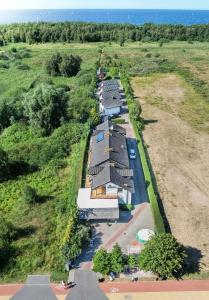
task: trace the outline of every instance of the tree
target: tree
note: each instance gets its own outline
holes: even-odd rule
[[[128,264],[131,268],[135,268],[137,265],[138,264],[137,259],[135,255],[129,255],[128,258]]]
[[[80,57],[79,56],[75,56],[71,55],[70,56],[64,55],[62,58],[62,60],[60,66],[60,72],[63,76],[67,77],[76,76],[80,69],[80,66],[82,61]]]
[[[120,247],[117,243],[115,246],[114,244],[111,254],[111,271],[118,273],[123,271],[124,267],[124,262],[125,264],[124,257],[124,256]]]
[[[7,153],[2,149],[0,147],[0,182],[6,179],[8,174],[8,166],[9,162]]]
[[[26,185],[23,191],[23,196],[22,194],[23,199],[26,203],[31,205],[36,203],[38,200],[38,196],[35,189],[28,185]]]
[[[139,267],[146,271],[151,271],[156,274],[162,278],[171,278],[176,276],[183,266],[184,260],[186,256],[184,248],[181,244],[179,244],[175,238],[170,234],[164,233],[154,235],[145,245],[145,248],[141,252],[139,258]]]
[[[11,223],[6,220],[2,213],[0,213],[0,270],[8,260],[9,256],[10,248],[11,250],[11,244],[15,231],[14,227]]]
[[[30,125],[34,128],[38,128],[43,129],[44,133],[49,134],[56,128],[60,126],[62,120],[67,117],[68,95],[62,88],[55,88],[54,86],[50,85],[41,84],[34,89],[30,91],[26,94],[23,102],[24,106],[25,115],[29,120]]]
[[[61,53],[56,53],[52,55],[51,58],[49,58],[46,62],[46,70],[48,74],[52,76],[56,76],[60,75],[60,66],[59,68],[61,61],[62,63],[62,58],[60,54]]]
[[[79,224],[75,219],[75,216],[71,216],[69,219],[67,234],[66,238],[65,236],[64,246],[62,248],[62,252],[65,258],[69,260],[73,260],[77,258],[82,252],[82,247],[85,242],[89,241],[90,229],[89,227],[83,224]]]
[[[107,275],[111,270],[111,256],[107,251],[106,249],[102,248],[96,252],[96,253],[93,258],[93,270],[102,274],[103,275]]]
[[[52,76],[57,76],[61,75],[67,77],[75,76],[80,70],[80,66],[82,61],[81,57],[76,55],[77,56],[69,55],[71,56],[65,55],[62,56],[60,53],[55,53],[57,54],[53,54],[51,58],[47,60],[45,65],[47,73]]]
[[[119,38],[119,43],[121,47],[124,47],[125,43],[125,38],[124,33],[121,33],[120,37]]]

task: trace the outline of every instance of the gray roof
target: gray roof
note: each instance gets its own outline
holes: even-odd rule
[[[122,104],[121,100],[112,98],[108,98],[106,99],[102,99],[100,100],[101,102],[105,109],[106,108],[110,108],[121,107],[122,105]]]
[[[99,131],[107,131],[112,130],[110,131],[115,131],[123,135],[126,135],[126,131],[123,127],[113,123],[109,120],[106,120],[106,121],[98,125],[97,125],[96,129],[93,134],[95,135]]]
[[[102,81],[101,85],[103,86],[107,86],[116,85],[119,87],[119,85],[118,80],[114,79],[110,80],[106,80]]]
[[[106,184],[108,183],[112,183],[122,188],[131,192],[132,194],[134,191],[134,186],[132,180],[125,178],[118,173],[116,168],[107,163],[102,170],[102,171],[92,178],[92,186],[91,184],[92,189],[96,189],[96,188]]]
[[[114,162],[124,167],[129,168],[129,161],[127,147],[126,140],[125,136],[115,131],[110,130],[106,131],[101,130],[99,134],[102,132],[104,133],[103,136],[102,140],[98,141],[98,134],[94,134],[92,137],[91,142],[91,151],[90,168],[93,167],[100,165],[106,162],[107,161]]]
[[[118,174],[124,177],[133,177],[133,169],[121,168],[117,168],[117,170]],[[104,165],[100,165],[100,166],[93,167],[89,169],[89,175],[96,175],[102,171],[104,167]]]
[[[119,91],[118,90],[114,90],[112,91],[102,92],[101,96],[103,97],[101,98],[105,100],[110,98],[114,99],[112,98],[119,100],[121,99],[121,96]]]
[[[102,88],[102,92],[117,91],[119,91],[119,89],[118,85],[112,85],[108,86],[103,86]]]

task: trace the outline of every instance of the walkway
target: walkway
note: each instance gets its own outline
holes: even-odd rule
[[[209,300],[209,280],[187,280],[181,281],[171,280],[169,281],[143,281],[134,283],[130,282],[121,282],[103,283],[99,284],[100,287],[110,300],[126,300],[124,299],[131,300],[174,300]],[[0,285],[0,300],[9,300],[16,292],[20,291],[23,286],[22,284],[11,284],[7,285]],[[57,299],[62,300],[66,299],[67,294],[69,291],[62,289],[56,284],[50,284],[51,287],[57,297]]]

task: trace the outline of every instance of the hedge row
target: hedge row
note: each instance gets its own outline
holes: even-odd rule
[[[132,123],[135,133],[137,140],[138,145],[138,149],[140,156],[143,170],[147,188],[147,192],[151,206],[154,220],[155,224],[155,229],[158,233],[162,233],[165,232],[165,228],[162,216],[159,207],[157,197],[155,193],[154,187],[153,185],[152,178],[143,143],[142,134],[143,122],[140,116],[140,114],[138,119],[130,114],[131,123]],[[124,74],[122,74],[121,77],[121,81],[123,85],[126,94],[128,106],[129,108],[138,105],[134,99],[133,91],[128,77]]]

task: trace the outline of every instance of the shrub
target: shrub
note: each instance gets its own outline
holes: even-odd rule
[[[38,202],[38,196],[35,189],[28,185],[26,185],[23,191],[23,193],[22,197],[25,202],[30,205],[32,205]]]
[[[9,165],[8,156],[6,152],[2,149],[0,147],[0,182],[6,179],[8,174],[8,169]]]
[[[31,68],[26,64],[19,64],[17,67],[18,69],[23,70],[28,70]]]

